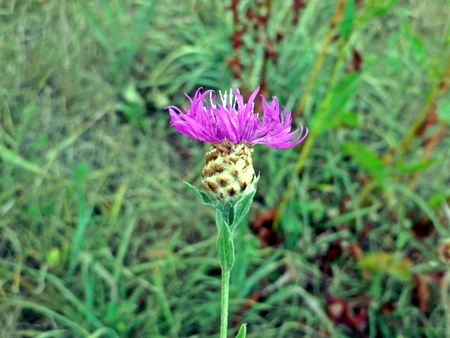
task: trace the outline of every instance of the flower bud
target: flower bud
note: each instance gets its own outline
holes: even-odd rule
[[[257,178],[252,163],[253,147],[243,143],[236,144],[226,141],[219,144],[212,144],[210,150],[206,155],[206,163],[202,173],[203,177],[202,186],[206,190],[214,197],[222,203],[234,202],[256,189]]]

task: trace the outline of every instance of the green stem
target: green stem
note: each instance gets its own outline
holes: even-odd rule
[[[230,275],[230,270],[227,270],[222,268],[222,278],[221,282],[222,286],[221,295],[221,319],[220,334],[220,338],[227,338],[228,314],[229,291]]]

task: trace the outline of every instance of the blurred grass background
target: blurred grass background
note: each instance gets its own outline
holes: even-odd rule
[[[183,185],[181,179],[199,186],[207,145],[190,140],[170,128],[166,105],[187,105],[184,93],[193,94],[198,87],[226,90],[236,84],[245,95],[258,86],[267,98],[274,96],[294,114],[296,121],[311,129],[305,144],[286,151],[255,147],[254,166],[261,174],[256,199],[247,221],[240,225],[236,238],[237,260],[232,276],[230,325],[234,334],[242,321],[248,323],[248,337],[450,337],[449,269],[446,260],[450,255],[443,241],[450,236],[450,135],[450,4],[448,0],[343,0],[339,1],[259,0],[190,0],[175,2],[164,0],[6,0],[0,1],[0,312],[0,337],[216,337],[219,328],[220,272],[215,245],[216,230],[213,211],[201,205]]]

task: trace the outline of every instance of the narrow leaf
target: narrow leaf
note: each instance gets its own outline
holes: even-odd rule
[[[232,267],[233,267],[235,258],[234,251],[233,239],[228,224],[223,222],[220,227],[219,232],[217,243],[220,264],[223,270],[227,272],[231,271]]]
[[[234,205],[234,218],[233,222],[230,227],[231,229],[231,233],[233,233],[235,229],[245,217],[248,213],[252,204],[256,191],[256,189],[255,189],[250,193],[248,194],[241,200]]]
[[[36,165],[26,160],[11,150],[7,148],[0,145],[0,157],[7,162],[9,162],[13,164],[21,167],[27,170],[36,174],[42,174],[43,170]]]
[[[355,161],[364,169],[376,180],[380,182],[384,181],[387,176],[386,169],[381,159],[377,156],[370,150],[366,147],[356,143],[348,142],[342,145],[342,150],[354,158]]]
[[[435,160],[427,160],[425,161],[410,165],[411,164],[402,164],[398,165],[399,172],[402,174],[414,174],[419,173],[427,169],[437,163],[437,161]]]
[[[221,210],[218,208],[216,208],[216,223],[218,231],[218,233],[220,233],[220,229],[222,225],[224,225],[226,226],[225,222],[223,220],[223,216]]]
[[[346,113],[345,106],[349,101],[351,97],[355,94],[358,88],[359,83],[360,75],[359,73],[352,73],[347,75],[333,88],[331,101],[329,109],[330,109],[331,115],[330,117],[334,120],[342,114]]]
[[[236,337],[237,338],[245,338],[246,336],[246,326],[247,324],[245,323],[243,324],[242,324]]]
[[[215,206],[213,202],[212,202],[210,198],[207,194],[200,191],[192,185],[187,182],[183,181],[184,184],[202,200],[203,204],[213,206]]]
[[[355,19],[356,12],[356,8],[354,0],[348,0],[344,12],[344,16],[339,26],[339,30],[342,37],[347,39],[350,35],[352,31]]]
[[[85,198],[82,193],[80,188],[80,192],[77,193],[78,207],[78,222],[76,228],[76,232],[73,241],[71,249],[71,257],[69,267],[69,273],[71,274],[74,272],[78,258],[82,250],[85,240],[85,236],[92,214],[93,208],[89,208],[86,204]]]
[[[230,204],[226,203],[227,204],[218,203],[216,207],[218,209],[221,211],[224,222],[225,222],[229,225],[234,223],[235,216],[234,206]]]
[[[338,83],[334,86],[328,95],[326,101],[314,115],[310,123],[311,129],[316,135],[320,135],[326,131],[339,125],[339,121],[346,118],[342,116],[347,114],[346,106],[358,88],[360,75],[359,73],[353,73],[346,76]]]

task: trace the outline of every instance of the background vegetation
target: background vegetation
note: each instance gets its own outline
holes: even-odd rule
[[[215,245],[216,232],[213,211],[201,205],[180,181],[199,185],[207,145],[190,140],[170,128],[166,105],[187,105],[184,93],[193,94],[198,87],[226,90],[236,84],[245,95],[258,86],[267,98],[275,96],[311,131],[304,145],[285,151],[256,147],[254,157],[255,169],[261,172],[257,195],[248,220],[240,225],[236,239],[238,255],[232,277],[230,326],[236,330],[241,322],[247,322],[250,337],[450,337],[450,303],[448,297],[450,279],[446,262],[450,251],[443,241],[450,236],[450,142],[448,126],[450,122],[450,4],[448,0],[345,0],[337,1],[226,0],[218,1],[116,0],[6,0],[0,2],[0,282],[0,337],[214,337],[218,334],[220,273]]]

